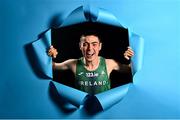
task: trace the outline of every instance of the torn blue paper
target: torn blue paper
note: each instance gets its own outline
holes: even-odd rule
[[[126,84],[112,89],[98,94],[96,95],[95,95],[99,101],[103,109],[104,110],[109,108],[114,105],[118,102],[127,94],[129,87],[131,83],[127,84]]]
[[[65,86],[67,85],[60,84],[56,82],[53,82],[57,89],[60,95],[62,96],[66,99],[72,104],[78,107],[81,105],[83,105],[83,101],[85,98],[87,94],[87,93],[84,92],[73,88],[71,87]]]
[[[94,99],[98,98],[96,99],[100,102],[98,102],[103,109],[104,110],[109,108],[118,102],[127,94],[129,87],[132,84],[130,83],[128,84],[114,88],[110,90],[94,95],[95,96]],[[53,81],[52,84],[53,82],[58,91],[58,93],[66,99],[72,104],[78,107],[84,105],[85,103],[86,98],[89,94],[85,92],[69,87]]]
[[[48,30],[40,39],[32,43],[32,46],[35,52],[37,59],[38,64],[40,68],[40,69],[47,77],[52,78],[52,57],[51,59],[48,55],[47,57],[47,49],[50,47],[51,43],[51,30]]]
[[[65,21],[64,19],[63,22],[59,21],[59,23],[63,23],[58,27],[64,27],[76,24],[80,23],[85,22],[87,21],[86,16],[85,18],[83,7],[82,6],[77,8],[68,15],[66,19],[65,17]]]
[[[132,32],[133,33],[129,34],[130,42],[129,42],[131,47],[133,50],[135,54],[131,59],[132,63],[132,72],[133,76],[134,76],[136,72],[140,70],[142,68],[143,56],[144,42],[143,38],[136,34]]]
[[[107,11],[103,9],[92,8],[91,6],[87,6],[85,7],[81,6],[76,9],[69,14],[63,21],[59,21],[59,23],[63,23],[58,28],[85,22],[97,22],[119,27],[123,27],[120,23],[118,19],[113,15]],[[32,43],[32,45],[37,55],[38,60],[36,60],[40,63],[40,67],[41,71],[49,77],[52,78],[52,59],[47,54],[47,49],[50,47],[51,43],[51,30],[48,30],[44,35],[43,37],[36,41]],[[118,102],[127,94],[129,86],[131,83],[125,85],[114,88],[105,92],[95,95],[95,97],[99,102],[99,103],[103,109],[104,110],[111,107],[112,106]],[[143,39],[138,35],[134,33],[130,32],[129,31],[129,36],[130,46],[131,46],[135,53],[131,60],[132,64],[132,72],[134,76],[141,68],[142,67],[143,55]],[[88,93],[83,92],[79,90],[69,87],[66,86],[56,82],[53,82],[57,89],[59,94],[60,94],[72,104],[78,107],[84,105],[85,98],[88,96]]]

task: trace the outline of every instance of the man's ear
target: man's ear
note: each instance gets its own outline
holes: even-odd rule
[[[79,49],[81,50],[82,49],[81,44],[81,42],[79,42]]]
[[[100,51],[102,47],[102,43],[100,41],[100,45],[99,50]]]

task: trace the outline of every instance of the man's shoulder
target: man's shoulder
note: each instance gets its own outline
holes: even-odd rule
[[[76,64],[78,60],[79,59],[68,59],[67,61],[66,59],[67,65],[73,72],[74,74],[76,69]]]
[[[109,59],[105,58],[106,63],[111,63],[115,61],[116,60],[112,59],[107,58]]]
[[[105,59],[106,65],[109,66],[117,66],[117,64],[118,64],[116,60],[112,59]]]
[[[65,61],[68,61],[66,62],[73,63],[78,61],[78,59],[69,59]]]
[[[70,65],[75,65],[77,63],[78,59],[69,59],[65,61],[66,64],[72,66]]]

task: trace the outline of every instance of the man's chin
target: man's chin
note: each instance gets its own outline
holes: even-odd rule
[[[84,59],[88,62],[92,62],[94,60],[91,58],[86,58]]]
[[[87,57],[86,55],[85,59],[87,62],[91,62],[95,60],[96,60],[96,56]],[[98,58],[98,57],[97,56],[97,58]]]
[[[95,57],[85,57],[85,60],[89,62],[92,62],[94,58]]]

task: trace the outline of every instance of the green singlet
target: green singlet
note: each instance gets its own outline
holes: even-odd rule
[[[76,76],[75,74],[76,81],[76,85],[78,89],[93,95],[96,94],[106,91],[110,89],[110,81],[108,77],[106,66],[105,59],[102,57],[100,57],[100,61],[99,65],[97,69],[92,71],[88,71],[84,66],[83,58],[78,59],[76,66]]]

